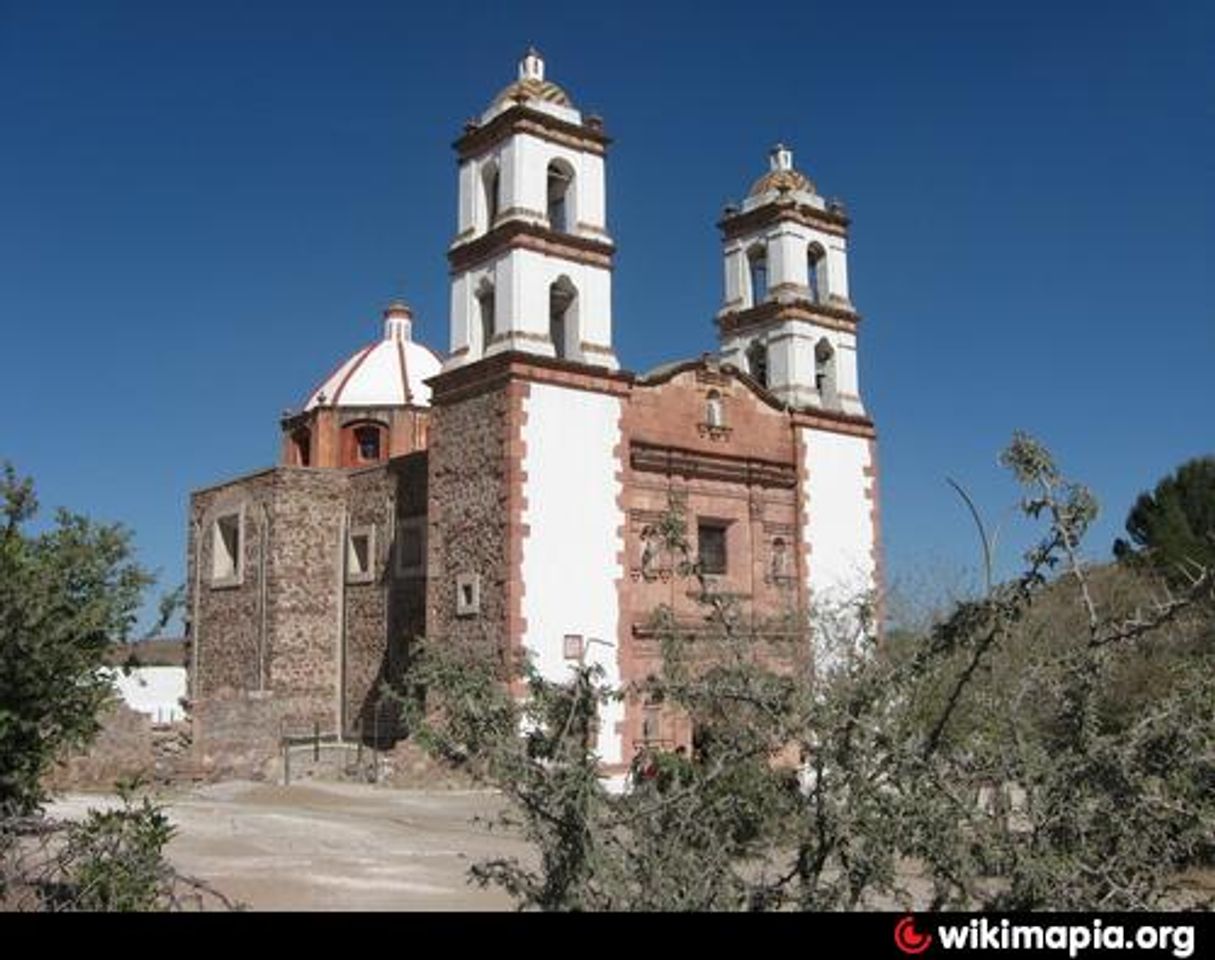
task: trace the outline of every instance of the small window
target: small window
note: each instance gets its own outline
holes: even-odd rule
[[[657,567],[661,556],[662,542],[661,535],[653,526],[647,525],[641,532],[640,536],[641,554],[639,560],[641,575],[647,579],[651,579],[658,574]]]
[[[726,526],[720,523],[710,522],[701,522],[698,526],[698,550],[701,572],[710,575],[724,575],[727,570],[727,549]]]
[[[777,537],[772,541],[771,552],[771,576],[773,581],[779,583],[786,581],[790,575],[790,557],[787,543],[783,538]]]
[[[822,295],[825,291],[825,268],[826,260],[825,253],[822,247],[816,243],[809,246],[807,263],[808,275],[808,284],[811,302],[816,303],[824,302]]]
[[[769,387],[768,354],[767,348],[761,341],[755,340],[746,351],[748,369],[752,378],[765,388]]]
[[[482,171],[482,178],[484,187],[486,216],[486,231],[492,230],[499,213],[500,203],[500,176],[498,167],[496,163],[492,163]]]
[[[822,338],[815,346],[815,384],[820,396],[820,401],[824,406],[833,407],[837,405],[838,401],[836,383],[836,374],[835,353],[830,343],[826,338]]]
[[[556,357],[560,359],[566,359],[568,355],[569,325],[567,319],[570,315],[571,308],[577,296],[577,291],[567,277],[563,276],[549,286],[550,326],[549,330]]]
[[[556,232],[564,233],[568,232],[568,205],[567,201],[572,174],[557,163],[551,163],[547,170],[547,212],[550,229]]]
[[[470,617],[478,615],[480,611],[480,578],[478,574],[462,574],[457,576],[456,583],[456,615],[463,617]]]
[[[347,557],[347,582],[370,582],[374,576],[374,527],[360,527],[351,529],[348,536]]]
[[[311,432],[306,427],[292,433],[292,441],[294,449],[296,465],[306,467],[311,465]]]
[[[642,732],[642,739],[647,743],[652,743],[661,740],[661,706],[654,704],[647,704],[643,709]]]
[[[751,306],[755,306],[760,304],[768,298],[768,277],[766,248],[759,246],[754,246],[747,253],[748,258],[750,278]]]
[[[483,355],[488,352],[496,332],[496,319],[495,312],[496,308],[494,291],[492,287],[487,287],[478,294],[478,301],[480,317],[481,339],[481,349]]]
[[[584,643],[582,635],[569,634],[564,636],[563,641],[563,650],[564,658],[568,660],[582,660],[584,652]]]
[[[374,426],[363,426],[355,429],[355,441],[358,460],[366,462],[373,462],[381,459],[381,432],[379,428]]]
[[[719,428],[724,426],[724,414],[721,396],[720,392],[716,390],[710,390],[707,395],[706,402],[705,421],[708,426],[712,428]]]
[[[220,516],[214,521],[212,531],[212,583],[220,585],[231,585],[239,582],[243,573],[242,554],[242,515],[240,510]]]
[[[396,571],[398,576],[415,576],[424,575],[426,567],[426,525],[425,516],[402,521],[398,524],[396,542]]]

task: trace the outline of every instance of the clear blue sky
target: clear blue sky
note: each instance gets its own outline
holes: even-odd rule
[[[961,480],[997,524],[1016,495],[995,457],[1017,426],[1041,436],[1073,475],[1092,484],[1105,508],[1089,550],[1104,557],[1134,496],[1185,459],[1215,449],[1215,3],[582,4],[136,2],[0,0],[0,347],[5,401],[0,406],[0,454],[37,479],[46,506],[63,505],[133,527],[142,559],[170,584],[183,578],[187,491],[274,462],[279,411],[296,405],[335,362],[377,334],[382,304],[402,295],[419,311],[418,336],[446,348],[446,250],[455,228],[454,137],[514,75],[518,55],[533,42],[579,106],[602,114],[616,142],[609,156],[609,223],[619,248],[614,290],[616,348],[631,370],[711,349],[722,276],[715,219],[764,169],[768,146],[783,139],[824,194],[844,198],[853,217],[850,276],[862,323],[861,388],[879,427],[887,562],[896,581],[946,577],[977,566],[973,527],[943,477]],[[1010,569],[1025,542],[1023,531],[1002,533],[1002,567]]]

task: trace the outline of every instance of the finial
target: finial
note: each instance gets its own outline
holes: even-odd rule
[[[539,82],[544,81],[544,61],[534,46],[530,46],[519,64],[519,80],[533,80]]]
[[[772,171],[790,170],[793,169],[793,158],[792,151],[782,143],[778,143],[770,150],[770,167]]]

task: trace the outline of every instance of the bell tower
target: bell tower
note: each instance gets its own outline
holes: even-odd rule
[[[627,451],[623,421],[631,377],[620,373],[612,345],[611,276],[614,248],[605,221],[604,158],[608,142],[599,120],[579,113],[563,90],[545,77],[544,62],[533,49],[519,63],[518,75],[455,143],[459,161],[459,230],[448,251],[451,286],[451,353],[439,375],[431,378],[432,414],[427,462],[427,633],[436,639],[497,650],[505,663],[528,658],[544,677],[565,682],[574,663],[596,664],[611,684],[619,679],[620,599],[626,519],[621,501]],[[601,709],[597,748],[604,765],[622,775],[631,756],[624,738],[624,704],[614,701]]]
[[[448,251],[451,280],[451,348],[447,371],[502,352],[517,351],[615,370],[618,366],[612,345],[611,276],[614,246],[606,228],[604,159],[609,140],[598,117],[582,115],[562,88],[545,78],[545,62],[533,48],[520,60],[517,79],[498,94],[487,110],[469,123],[455,144],[459,166],[458,232]]]
[[[857,375],[857,329],[860,319],[849,298],[847,263],[848,218],[840,201],[824,201],[811,180],[794,167],[792,152],[781,143],[770,151],[769,170],[754,183],[742,204],[727,207],[719,224],[724,242],[725,302],[717,317],[722,357],[742,369],[788,406],[864,416]]]

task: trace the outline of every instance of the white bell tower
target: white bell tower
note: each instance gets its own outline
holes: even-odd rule
[[[614,246],[606,229],[604,156],[609,142],[597,117],[582,115],[559,86],[545,79],[544,59],[533,48],[520,60],[517,80],[505,88],[481,116],[469,122],[455,146],[459,159],[458,233],[448,251],[451,277],[451,353],[444,369],[451,369],[509,350],[612,369],[618,367],[612,344],[611,275]]]
[[[719,225],[724,237],[725,302],[717,318],[723,358],[749,374],[786,405],[864,416],[857,373],[857,328],[861,318],[851,305],[848,288],[847,247],[848,219],[839,201],[824,202],[810,179],[794,168],[792,152],[780,143],[770,151],[769,171],[755,182],[741,206],[728,206]]]

